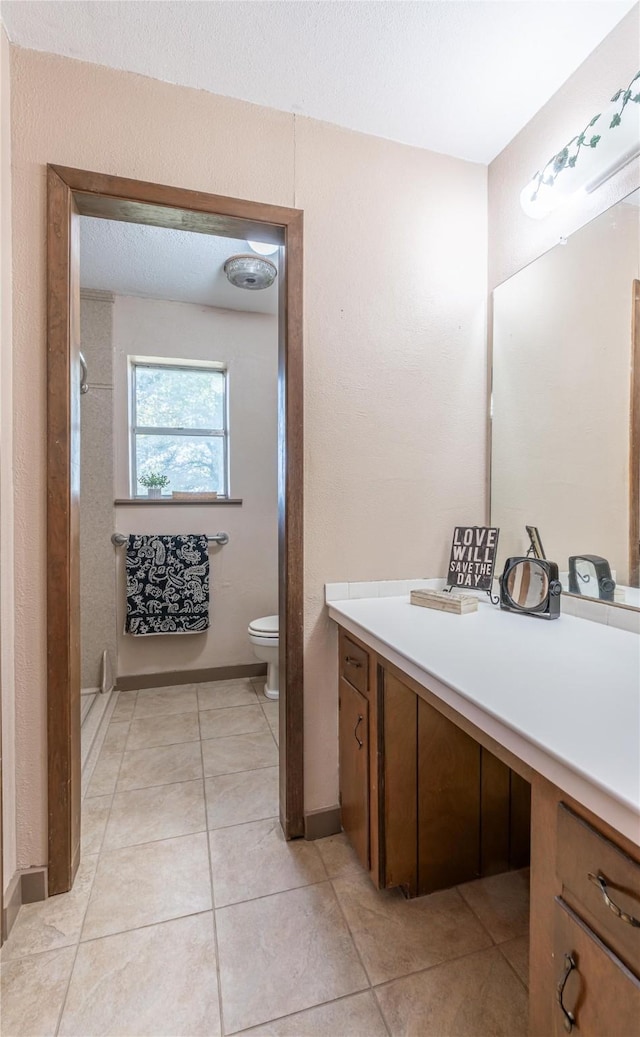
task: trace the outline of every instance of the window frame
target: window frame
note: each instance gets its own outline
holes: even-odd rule
[[[192,437],[200,436],[204,438],[221,438],[223,442],[223,488],[217,490],[219,498],[230,498],[229,446],[229,370],[224,364],[214,361],[128,356],[129,380],[129,488],[132,499],[145,498],[145,494],[138,491],[137,455],[136,444],[138,435],[180,435]],[[136,371],[140,367],[166,370],[214,372],[222,375],[224,384],[223,395],[223,426],[219,428],[194,429],[181,427],[137,426]]]

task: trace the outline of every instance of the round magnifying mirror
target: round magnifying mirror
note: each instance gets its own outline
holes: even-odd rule
[[[507,573],[506,590],[511,602],[515,607],[528,610],[537,608],[543,605],[547,599],[549,592],[549,578],[544,566],[536,559],[522,559],[513,565]]]

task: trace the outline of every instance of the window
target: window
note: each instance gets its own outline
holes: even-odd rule
[[[198,365],[182,361],[140,361],[130,357],[131,389],[131,496],[139,496],[145,493],[139,481],[140,477],[151,473],[166,476],[169,481],[165,494],[173,491],[216,492],[222,496],[228,496],[227,373],[214,365]]]

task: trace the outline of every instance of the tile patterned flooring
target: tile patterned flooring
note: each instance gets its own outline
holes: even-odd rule
[[[82,861],[73,892],[23,907],[2,953],[2,1037],[86,1036],[189,1037],[242,1033],[277,1037],[524,1037],[527,1028],[528,872],[513,872],[407,902],[398,891],[375,892],[342,834],[316,842],[284,842],[278,823],[278,705],[263,698],[257,683],[248,680],[121,693],[83,803]]]

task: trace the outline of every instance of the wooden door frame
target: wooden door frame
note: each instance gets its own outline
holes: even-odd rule
[[[80,373],[74,350],[74,322],[77,318],[77,214],[247,239],[269,239],[285,248],[281,251],[278,383],[278,467],[280,663],[280,819],[287,839],[304,835],[303,760],[303,211],[53,165],[47,166],[47,370],[48,374],[47,453],[47,578],[48,882],[49,894],[70,890],[79,861],[80,791],[80,659],[78,551],[77,534],[79,519],[79,432],[75,427]]]

